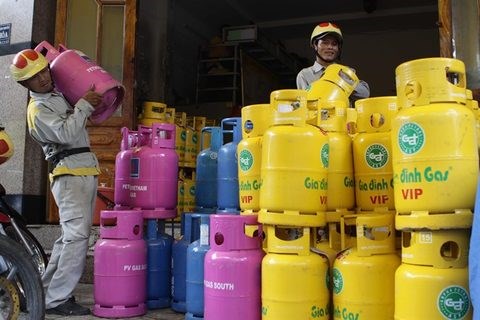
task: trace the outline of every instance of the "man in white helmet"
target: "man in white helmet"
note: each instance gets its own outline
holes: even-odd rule
[[[316,59],[313,65],[307,68],[302,69],[298,74],[296,80],[297,89],[307,89],[311,84],[313,82],[317,80],[323,75],[325,68],[334,63],[338,62],[340,58],[343,42],[343,37],[340,29],[334,23],[328,22],[322,22],[315,27],[311,35],[310,44],[314,50],[316,55]],[[361,80],[351,95],[352,100],[370,97],[370,90],[368,85],[365,81]]]
[[[20,84],[29,90],[30,100],[27,110],[27,121],[29,132],[32,138],[42,146],[46,160],[51,161],[50,187],[59,211],[60,224],[62,229],[61,235],[54,244],[49,262],[42,279],[45,292],[46,313],[68,316],[85,315],[90,313],[89,309],[76,303],[72,293],[81,278],[85,265],[97,188],[97,177],[100,172],[97,158],[90,150],[90,143],[86,127],[87,119],[102,100],[102,95],[94,91],[94,86],[72,107],[61,94],[55,90],[47,60],[42,54],[31,49],[25,49],[16,54],[10,67],[11,76]]]

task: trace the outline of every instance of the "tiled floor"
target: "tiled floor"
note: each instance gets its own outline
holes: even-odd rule
[[[145,319],[168,320],[181,320],[185,319],[185,315],[182,313],[177,313],[172,310],[170,308],[166,309],[148,310],[146,314],[142,316],[127,318],[132,320]],[[77,302],[84,306],[88,307],[92,310],[94,304],[93,293],[93,284],[88,284],[80,283],[77,287],[74,293]],[[99,319],[104,319],[92,315],[88,316],[67,317],[54,315],[46,315],[46,319],[66,320],[67,319],[71,320],[78,319],[86,320]]]

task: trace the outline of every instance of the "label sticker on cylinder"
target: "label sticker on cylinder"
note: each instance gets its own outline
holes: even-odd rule
[[[243,171],[247,171],[252,167],[253,163],[253,156],[250,151],[245,149],[240,152],[239,159],[240,169]]]
[[[365,159],[368,166],[374,169],[378,169],[384,167],[387,163],[389,158],[389,154],[387,148],[381,144],[372,144],[366,149],[365,154]]]
[[[402,125],[399,130],[398,137],[398,141],[400,149],[403,153],[408,154],[414,154],[420,151],[424,145],[425,141],[425,135],[424,131],[422,127],[416,123],[407,123]]]
[[[470,306],[470,301],[469,296],[467,292],[462,286],[450,286],[442,290],[438,297],[437,301],[437,305],[438,309],[443,316],[448,319],[463,319],[469,310]]]

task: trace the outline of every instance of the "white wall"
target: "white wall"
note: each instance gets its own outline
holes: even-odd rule
[[[6,130],[13,141],[15,150],[14,156],[7,163],[0,165],[0,182],[5,186],[7,193],[19,194],[23,193],[24,168],[24,162],[26,131],[26,108],[28,96],[27,90],[20,86],[10,77],[9,66],[13,58],[14,54],[0,56],[0,121],[6,128]],[[10,44],[13,45],[24,42],[30,42],[32,38],[32,25],[34,0],[2,0],[0,3],[0,24],[12,23]]]

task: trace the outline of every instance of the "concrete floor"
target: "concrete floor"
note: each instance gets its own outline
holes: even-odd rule
[[[185,315],[182,313],[178,313],[168,308],[167,309],[147,310],[146,314],[142,316],[127,318],[132,320],[143,319],[170,320],[181,320],[185,319]],[[77,287],[74,293],[75,298],[78,303],[84,306],[88,307],[92,310],[94,304],[93,293],[93,285],[91,284],[80,283]],[[45,319],[54,319],[58,320],[75,319],[89,320],[96,319],[104,319],[92,315],[86,316],[67,317],[55,315],[46,315]]]

